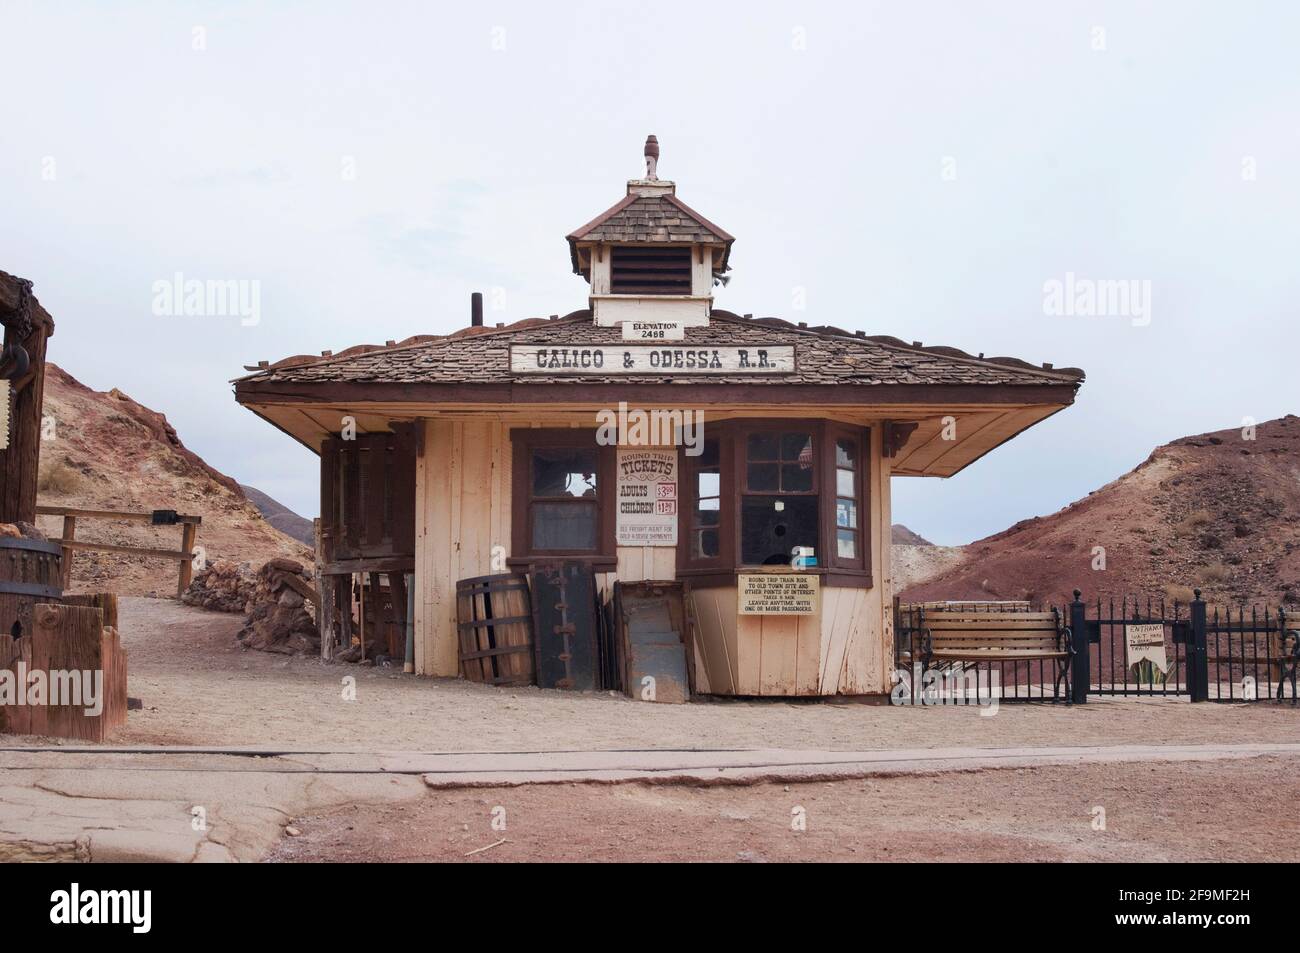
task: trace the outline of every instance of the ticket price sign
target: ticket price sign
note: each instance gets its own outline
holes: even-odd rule
[[[618,546],[677,546],[678,481],[676,448],[654,449],[620,448],[618,455],[616,534]]]

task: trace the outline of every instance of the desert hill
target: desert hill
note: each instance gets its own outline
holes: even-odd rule
[[[1290,415],[1257,425],[1253,441],[1238,428],[1182,438],[1158,448],[1137,468],[1050,516],[1024,520],[1002,532],[969,544],[953,565],[901,591],[903,599],[1061,599],[1077,586],[1088,596],[1136,594],[1189,599],[1191,587],[1200,586],[1209,600],[1225,602],[1300,603],[1300,418]],[[1096,547],[1104,548],[1104,568],[1093,568],[1100,555]]]
[[[891,542],[895,545],[922,546],[932,546],[933,544],[903,524],[896,523],[891,526]]]
[[[272,526],[294,539],[308,546],[314,546],[314,525],[312,520],[305,518],[263,492],[251,486],[240,484],[240,488],[246,497]]]
[[[42,443],[38,503],[88,509],[143,511],[167,509],[204,518],[196,539],[210,561],[221,558],[258,565],[281,555],[310,562],[311,551],[267,522],[232,478],[216,470],[185,447],[164,416],[140,404],[118,390],[94,392],[53,363],[47,365],[43,413],[54,429]],[[130,555],[78,552],[74,559],[72,590],[109,590],[128,595],[173,595],[177,571],[175,562]],[[114,544],[180,549],[179,527],[157,527],[95,519],[78,520],[76,538]],[[39,517],[38,526],[53,539],[61,535],[61,518]]]

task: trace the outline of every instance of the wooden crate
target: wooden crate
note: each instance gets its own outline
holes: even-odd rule
[[[99,699],[103,709],[97,714],[87,714],[85,704],[0,705],[0,733],[41,735],[99,742],[107,739],[113,729],[125,723],[127,712],[127,660],[116,628],[103,625],[106,609],[116,616],[115,600],[110,596],[100,596],[106,607],[40,603],[35,606],[33,630],[17,639],[0,633],[0,669],[10,670],[14,684],[18,683],[19,673],[44,673],[47,694],[51,689],[51,672],[100,673]]]

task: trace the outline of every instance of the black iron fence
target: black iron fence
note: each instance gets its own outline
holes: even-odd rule
[[[1177,696],[1189,694],[1186,678],[1188,671],[1187,647],[1190,622],[1188,607],[1175,602],[1169,607],[1163,600],[1122,598],[1118,602],[1112,597],[1081,604],[1076,592],[1076,601],[1070,604],[1072,632],[1082,617],[1087,647],[1087,665],[1076,662],[1076,700],[1083,700],[1081,694],[1130,696],[1143,695]],[[1160,626],[1165,665],[1163,672],[1153,661],[1148,665],[1130,665],[1127,639],[1128,631],[1139,626]],[[1076,640],[1076,652],[1084,653],[1082,640]],[[1148,653],[1155,656],[1154,645],[1147,645]],[[1075,611],[1079,603],[1084,606],[1081,615]],[[1081,678],[1083,668],[1089,677]]]
[[[1190,603],[1130,598],[1084,601],[1077,589],[1072,599],[1056,605],[1021,602],[939,602],[908,604],[895,601],[895,701],[914,704],[983,704],[996,697],[1000,702],[1041,701],[1085,703],[1089,696],[1156,697],[1185,698],[1193,702],[1297,701],[1297,669],[1300,665],[1300,612],[1258,607],[1209,607],[1197,589]],[[1009,644],[1010,629],[1008,613],[1053,612],[1060,621],[1060,646],[1073,650],[1066,661],[1056,657],[1020,660],[1001,647]],[[987,659],[951,661],[933,650],[926,621],[943,613],[935,610],[962,610],[972,621],[969,639],[978,644],[987,632]],[[1001,617],[1003,624],[980,624],[976,614],[982,611]],[[1064,690],[1061,665],[1067,665],[1069,690]]]
[[[1295,653],[1300,636],[1287,636],[1300,627],[1300,618],[1293,617],[1288,621],[1286,611],[1240,607],[1214,610],[1206,622],[1205,696],[1211,701],[1246,701],[1286,698],[1289,681],[1289,697],[1295,702]]]

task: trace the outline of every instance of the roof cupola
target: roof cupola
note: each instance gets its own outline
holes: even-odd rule
[[[583,275],[590,284],[590,304],[597,326],[627,326],[627,322],[667,323],[679,328],[707,325],[716,281],[729,269],[729,258],[733,237],[676,198],[674,182],[658,178],[659,144],[655,135],[648,136],[644,147],[645,177],[627,181],[627,195],[618,203],[567,236],[574,272]]]

